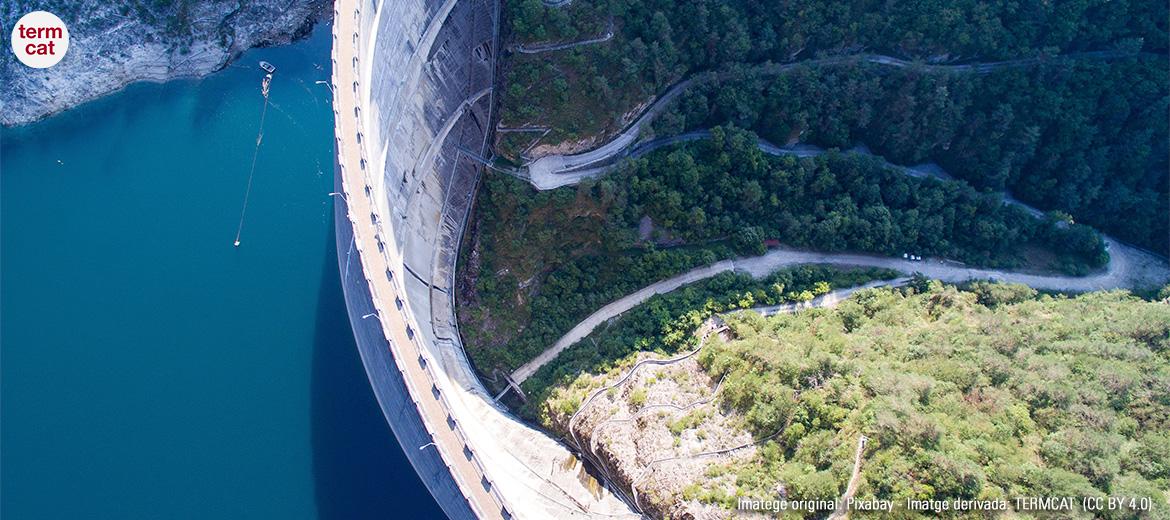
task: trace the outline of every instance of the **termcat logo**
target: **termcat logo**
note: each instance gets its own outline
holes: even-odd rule
[[[34,11],[23,16],[12,29],[12,51],[22,63],[33,68],[48,68],[61,61],[69,47],[69,32],[63,21],[54,14],[44,11]]]

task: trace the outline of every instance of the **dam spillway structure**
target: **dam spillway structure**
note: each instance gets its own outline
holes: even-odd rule
[[[567,447],[513,417],[493,399],[476,376],[464,352],[455,315],[453,286],[459,245],[482,169],[475,155],[485,156],[491,127],[500,6],[497,0],[337,0],[334,5],[332,68],[335,126],[335,215],[339,264],[351,326],[371,385],[385,417],[414,468],[449,518],[636,518],[641,516],[589,475]]]

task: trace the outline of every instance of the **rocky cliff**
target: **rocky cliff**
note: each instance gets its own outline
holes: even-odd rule
[[[0,18],[8,32],[22,15],[35,10],[47,10],[59,16],[68,26],[71,38],[68,53],[60,63],[48,69],[32,69],[21,64],[9,49],[0,54],[0,124],[9,126],[27,123],[96,98],[137,81],[164,81],[172,78],[207,74],[226,66],[235,56],[252,47],[283,43],[307,33],[315,22],[331,13],[328,0],[87,0],[57,1],[16,0],[0,3]]]
[[[601,375],[583,375],[569,388],[558,389],[552,400],[571,399],[574,404],[586,395],[604,388],[575,415],[567,412],[571,407],[549,406],[546,426],[582,448],[591,461],[599,465],[611,482],[619,486],[636,501],[642,513],[651,518],[692,519],[729,518],[733,512],[701,499],[699,495],[726,497],[735,495],[735,477],[714,470],[722,467],[747,464],[756,454],[757,449],[750,434],[742,428],[740,415],[719,404],[717,398],[724,381],[713,380],[692,357],[669,365],[642,365],[628,379],[619,379],[625,368]],[[638,360],[646,360],[656,356],[643,353]]]

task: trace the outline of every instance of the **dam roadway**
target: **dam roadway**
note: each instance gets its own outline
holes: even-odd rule
[[[340,270],[350,321],[369,381],[383,413],[416,471],[449,518],[640,518],[626,493],[597,481],[568,447],[515,418],[488,393],[472,368],[463,349],[454,308],[454,278],[458,249],[472,204],[493,123],[495,63],[498,50],[498,0],[337,0],[334,6],[332,79],[335,126],[335,219]]]
[[[483,153],[489,129],[498,3],[489,0],[401,1],[339,0],[334,5],[332,84],[335,122],[335,214],[339,259],[350,320],[370,382],[382,410],[412,465],[449,518],[636,518],[640,516],[584,470],[580,461],[561,444],[510,416],[485,390],[468,363],[456,328],[450,289],[457,247],[478,179],[478,166],[459,151],[477,147]]]
[[[376,316],[363,315],[362,319],[376,318],[394,356],[394,360],[437,452],[464,495],[468,506],[478,518],[511,518],[511,513],[498,495],[491,492],[491,482],[482,469],[476,466],[472,457],[463,456],[464,450],[470,450],[454,422],[447,428],[449,413],[441,400],[441,392],[430,390],[436,386],[428,370],[428,357],[412,340],[413,335],[402,314],[386,310],[382,295],[398,295],[399,291],[387,276],[367,276]],[[371,197],[360,191],[355,194],[353,188],[367,185],[362,176],[364,159],[357,147],[358,117],[348,115],[357,114],[358,98],[355,90],[340,85],[356,85],[357,80],[353,57],[357,55],[355,44],[357,34],[355,18],[361,15],[345,16],[341,14],[351,2],[339,1],[335,4],[333,89],[334,95],[336,143],[344,204],[352,229],[352,240],[363,273],[391,272],[383,255],[366,253],[383,249],[373,219],[361,217],[376,214],[371,204]],[[439,502],[446,512],[456,508],[452,504]],[[355,37],[340,37],[350,34]]]

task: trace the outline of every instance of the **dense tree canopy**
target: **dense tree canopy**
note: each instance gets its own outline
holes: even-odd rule
[[[541,0],[521,0],[506,2],[506,18],[517,39],[526,42],[570,39],[600,28],[607,16],[618,18],[625,39],[660,45],[667,56],[693,67],[707,67],[718,63],[786,58],[801,50],[816,51],[862,48],[921,58],[936,56],[990,60],[1011,58],[1042,52],[1065,52],[1106,48],[1132,40],[1154,52],[1167,49],[1167,5],[1154,1],[1111,2],[1103,0],[1077,0],[1012,2],[964,0],[949,2],[893,1],[829,1],[812,3],[795,1],[755,2],[744,0],[704,0],[681,2],[670,0],[601,0],[571,3],[568,7],[546,7]]]
[[[640,106],[671,84],[699,71],[733,69],[755,63],[799,61],[829,54],[879,52],[930,62],[990,61],[1100,50],[1139,51],[1147,54],[1116,61],[1052,60],[1045,65],[1005,69],[989,75],[951,74],[872,66],[811,67],[780,76],[754,77],[749,72],[690,93],[655,125],[660,133],[731,123],[754,130],[779,145],[797,139],[826,146],[850,147],[859,142],[904,165],[932,159],[979,189],[1011,191],[1016,197],[1044,209],[1062,211],[1140,246],[1170,255],[1170,149],[1167,47],[1167,4],[1159,1],[959,2],[674,2],[670,0],[575,2],[567,8],[547,8],[537,0],[508,3],[508,17],[517,41],[571,40],[600,33],[614,19],[618,33],[611,42],[544,54],[509,57],[502,116],[505,124],[547,123],[553,130],[540,141],[549,145],[570,139],[587,148],[594,136],[623,127]],[[502,134],[500,150],[514,157],[542,134]]]
[[[780,435],[765,444],[751,463],[720,467],[717,472],[737,473],[737,484],[744,495],[771,498],[778,484],[784,484],[793,498],[835,498],[848,480],[858,434],[869,436],[858,497],[879,497],[904,503],[905,499],[990,499],[1023,496],[1150,496],[1158,519],[1170,513],[1165,493],[1170,481],[1170,306],[1165,302],[1144,302],[1122,292],[1096,293],[1075,297],[1038,297],[1027,287],[981,283],[962,291],[933,282],[916,290],[879,289],[861,292],[832,311],[824,309],[764,319],[749,314],[732,321],[738,340],[711,346],[699,360],[714,377],[729,376],[720,400],[742,413],[744,426],[761,438],[780,430]],[[734,497],[707,494],[697,486],[690,491],[695,498],[733,503]],[[1135,511],[1113,511],[1109,518],[1135,518]]]
[[[600,180],[540,193],[515,178],[491,175],[479,197],[469,249],[465,246],[458,303],[461,326],[468,352],[480,371],[490,376],[497,369],[510,371],[537,355],[588,315],[604,305],[646,285],[731,256],[763,254],[765,238],[792,246],[824,250],[941,256],[980,265],[1046,267],[1079,272],[1102,265],[1108,259],[1099,236],[1090,229],[1055,218],[1040,220],[990,194],[980,193],[962,182],[912,178],[870,157],[839,153],[807,159],[767,156],[758,149],[756,135],[741,129],[716,127],[713,139],[662,150],[623,166]],[[1057,258],[1054,264],[1026,264],[1027,251],[1042,250]]]
[[[628,223],[647,215],[667,234],[695,242],[760,229],[763,235],[791,245],[828,251],[866,251],[896,255],[905,252],[946,257],[976,264],[998,266],[1019,266],[1022,247],[1031,242],[1043,243],[1064,257],[1063,264],[1074,269],[1100,266],[1108,259],[1099,236],[1080,225],[1067,226],[1061,221],[1039,221],[1017,207],[1003,204],[1001,197],[978,192],[965,183],[912,178],[870,157],[857,154],[833,154],[807,159],[768,156],[758,149],[755,134],[741,130],[715,127],[712,139],[658,152],[638,160],[599,182],[599,190],[613,190],[628,204],[617,208]]]
[[[844,269],[818,265],[805,265],[778,271],[758,280],[741,273],[726,272],[668,293],[654,296],[561,353],[555,362],[544,366],[525,382],[523,388],[530,397],[520,413],[551,428],[550,413],[571,414],[580,403],[580,393],[563,391],[581,375],[603,373],[622,363],[628,362],[631,355],[640,352],[653,352],[669,355],[694,348],[699,343],[693,332],[705,320],[715,314],[762,305],[809,301],[834,289],[852,287],[875,280],[892,279],[899,275],[895,271],[871,268]]]
[[[1097,62],[1055,63],[1047,66],[1006,70],[986,75],[924,73],[870,65],[801,68],[780,76],[762,77],[746,71],[718,85],[691,90],[657,121],[655,128],[662,135],[729,122],[753,129],[772,142],[782,144],[797,139],[826,146],[847,148],[862,142],[899,165],[935,160],[953,175],[985,190],[1010,190],[1016,197],[1042,208],[1063,211],[1132,242],[1167,254],[1170,249],[1168,183],[1170,136],[1167,127],[1170,99],[1166,87],[1170,80],[1165,59],[1140,58],[1108,63]]]
[[[956,2],[884,1],[832,2],[716,0],[678,2],[674,0],[605,0],[574,2],[565,7],[545,7],[540,0],[506,1],[506,26],[512,42],[572,41],[601,35],[612,19],[617,33],[611,41],[545,54],[514,54],[507,60],[503,120],[507,124],[546,123],[555,129],[547,142],[583,137],[620,126],[620,116],[689,73],[717,68],[734,63],[784,62],[831,53],[881,52],[914,59],[988,61],[1083,51],[1121,48],[1164,53],[1167,47],[1167,5],[1159,0],[1112,1],[1076,0],[1012,2],[967,0]]]

